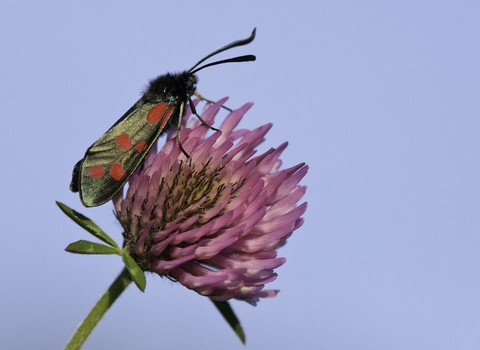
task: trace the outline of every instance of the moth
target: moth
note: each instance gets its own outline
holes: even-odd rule
[[[196,91],[197,78],[196,73],[205,68],[223,63],[255,61],[256,57],[252,55],[246,55],[213,62],[199,67],[207,59],[224,51],[251,43],[255,39],[256,28],[248,38],[235,41],[219,49],[204,57],[188,70],[177,74],[167,73],[150,81],[143,95],[118,121],[87,149],[83,158],[75,164],[70,185],[71,192],[79,192],[81,202],[87,207],[99,206],[107,202],[121,189],[143,162],[148,152],[159,137],[172,127],[176,127],[178,144],[183,153],[188,157],[182,145],[180,137],[180,130],[187,102],[192,111],[201,122],[209,127],[198,114],[192,101],[192,96],[196,95],[203,99]]]

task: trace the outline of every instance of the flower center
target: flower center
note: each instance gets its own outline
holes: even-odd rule
[[[223,165],[214,167],[210,166],[210,160],[202,164],[190,162],[175,162],[166,173],[159,169],[150,176],[146,175],[139,183],[148,187],[148,191],[138,191],[138,193],[147,193],[146,198],[134,194],[131,200],[132,204],[127,215],[118,215],[124,230],[124,245],[130,254],[143,270],[149,270],[151,260],[171,260],[171,242],[177,235],[203,226],[210,221],[223,215],[226,206],[237,194],[242,186],[243,181],[230,183],[231,178],[229,168]],[[175,247],[189,247],[190,241],[180,241]],[[164,249],[158,249],[162,242],[166,242]],[[140,210],[135,210],[135,205],[141,205]]]

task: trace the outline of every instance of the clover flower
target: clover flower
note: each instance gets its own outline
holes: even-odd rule
[[[273,270],[285,263],[286,259],[277,255],[277,251],[304,221],[302,217],[307,207],[307,203],[296,205],[306,191],[306,187],[297,185],[307,172],[309,167],[302,163],[280,171],[279,157],[287,146],[287,142],[260,155],[256,155],[256,147],[263,142],[265,135],[273,124],[268,124],[253,130],[233,130],[253,104],[249,103],[230,113],[217,132],[207,136],[209,129],[189,112],[184,116],[181,134],[182,145],[191,158],[186,157],[179,148],[175,129],[169,132],[166,143],[159,152],[150,152],[142,169],[131,177],[124,199],[121,191],[114,199],[116,214],[124,230],[124,245],[141,269],[174,279],[189,289],[218,301],[225,301],[234,298],[256,305],[260,298],[275,297],[279,290],[264,290],[265,285],[276,279],[277,275]],[[201,117],[210,124],[227,98],[207,107]]]

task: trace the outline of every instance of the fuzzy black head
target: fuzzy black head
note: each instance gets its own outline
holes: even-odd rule
[[[144,102],[160,103],[165,102],[176,105],[182,102],[186,103],[189,97],[195,93],[198,79],[195,75],[185,70],[184,72],[176,74],[167,73],[156,78],[150,81],[148,86],[143,96]]]

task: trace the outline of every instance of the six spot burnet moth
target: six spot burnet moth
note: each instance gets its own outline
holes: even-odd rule
[[[207,67],[223,63],[253,61],[257,58],[252,55],[246,55],[209,63],[197,68],[203,62],[214,55],[232,48],[249,44],[255,39],[255,28],[251,35],[246,39],[235,41],[217,50],[203,58],[188,70],[177,74],[168,73],[151,80],[144,94],[107,132],[88,148],[83,158],[74,166],[70,188],[72,192],[79,192],[80,198],[83,204],[88,207],[99,206],[110,200],[125,184],[142,163],[148,152],[159,136],[172,127],[177,126],[178,144],[184,154],[189,157],[181,145],[180,130],[187,100],[193,112],[200,120],[204,124],[208,126],[197,113],[191,99],[194,94],[203,99],[196,91],[196,84],[198,80],[195,73]]]

